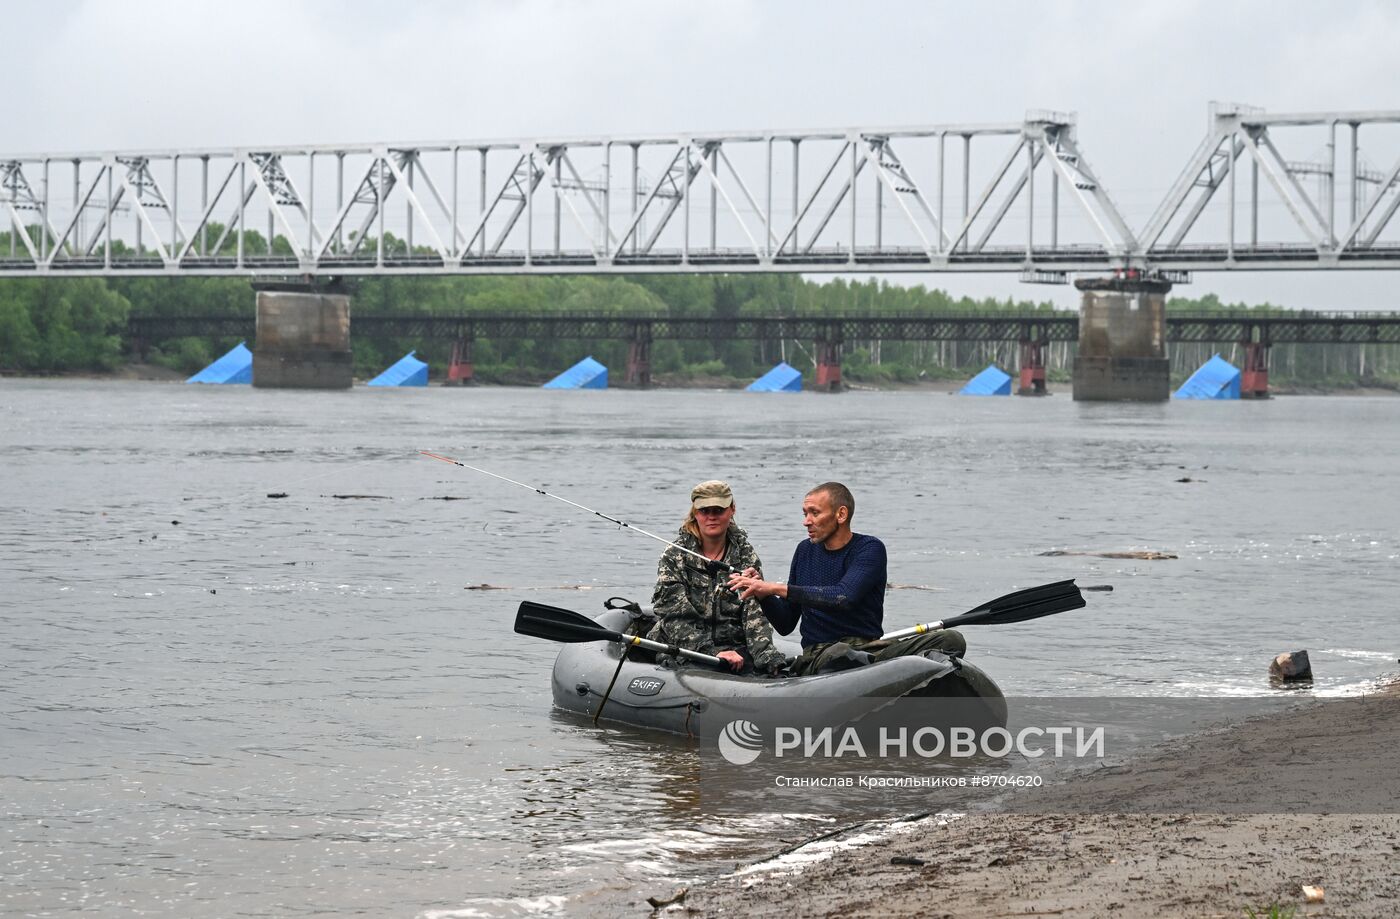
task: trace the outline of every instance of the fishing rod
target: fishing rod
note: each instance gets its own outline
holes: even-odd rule
[[[421,455],[447,463],[466,468],[559,501],[608,521],[626,529],[632,530],[701,560],[710,565],[734,572],[739,570],[724,562],[710,559],[701,553],[686,548],[637,526],[538,488],[440,454],[419,450]]]

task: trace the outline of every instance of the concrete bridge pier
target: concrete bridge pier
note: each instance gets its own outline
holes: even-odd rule
[[[1077,401],[1126,401],[1145,402],[1166,401],[1170,396],[1169,364],[1165,351],[1166,330],[1165,302],[1172,285],[1166,280],[1139,277],[1135,271],[1117,277],[1076,280],[1076,287],[1082,292],[1078,349],[1073,371],[1073,398]]]
[[[337,389],[349,388],[353,381],[352,353],[350,346],[350,298],[347,294],[259,289],[257,295],[256,341],[253,359],[253,386],[262,388]]]

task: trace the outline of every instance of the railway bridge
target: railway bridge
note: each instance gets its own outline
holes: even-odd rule
[[[564,339],[628,341],[627,384],[644,387],[651,383],[651,344],[657,340],[727,341],[738,340],[811,342],[814,347],[817,389],[838,389],[841,384],[842,344],[853,341],[967,341],[1016,342],[1019,346],[1019,391],[1026,395],[1046,392],[1044,350],[1051,342],[1079,342],[1082,314],[1070,311],[980,314],[959,313],[898,316],[745,316],[733,318],[568,314],[357,315],[353,321],[359,335],[453,342],[447,381],[467,384],[473,378],[472,351],[477,339]],[[1237,311],[1169,314],[1164,321],[1167,342],[1239,344],[1244,352],[1242,391],[1256,397],[1268,394],[1268,351],[1273,344],[1300,343],[1349,344],[1400,344],[1400,314],[1324,313],[1250,316]],[[192,317],[133,317],[128,321],[127,341],[140,353],[163,339],[188,336],[256,338],[255,317],[196,316]]]
[[[307,284],[350,276],[500,274],[778,272],[999,272],[1042,283],[1076,283],[1083,292],[1075,398],[1165,398],[1163,295],[1198,272],[1392,270],[1399,268],[1400,110],[1273,113],[1242,105],[1211,105],[1206,133],[1151,212],[1133,221],[1119,207],[1085,149],[1075,115],[1039,110],[1016,122],[497,140],[0,154],[0,203],[9,226],[0,238],[0,277],[244,276],[251,279],[298,278]],[[315,363],[320,352],[337,385],[348,385],[348,298],[291,303],[288,292],[268,292],[265,325],[284,324],[283,357]],[[290,333],[308,324],[344,332],[316,342]],[[643,375],[645,342],[638,340],[637,373]]]

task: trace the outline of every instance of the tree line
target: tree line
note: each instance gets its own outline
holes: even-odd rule
[[[379,277],[354,282],[352,311],[380,315],[535,314],[649,315],[678,317],[931,315],[1052,312],[1050,301],[955,297],[938,288],[839,277],[820,280],[785,274],[720,275]],[[107,278],[0,279],[0,371],[36,373],[113,370],[127,360],[131,344],[124,340],[128,317],[253,316],[255,298],[245,278]],[[994,363],[1013,374],[1020,361],[1016,342],[900,342],[847,341],[842,358],[844,376],[851,381],[875,383],[961,378]],[[808,373],[816,356],[811,341],[662,341],[652,344],[652,374],[662,379],[711,378],[753,379],[781,359]],[[1280,345],[1273,348],[1271,376],[1276,382],[1309,385],[1400,384],[1400,345]],[[589,354],[612,368],[626,367],[627,342],[480,338],[473,349],[476,377],[485,382],[539,382]],[[438,371],[446,367],[452,342],[354,336],[356,375],[371,376],[412,349]],[[154,343],[149,359],[181,372],[195,372],[238,342],[226,339],[176,338]],[[1292,312],[1269,304],[1225,304],[1210,294],[1198,298],[1172,297],[1168,312],[1236,311],[1284,316]],[[1170,345],[1174,376],[1183,378],[1217,351],[1231,360],[1231,345]],[[1052,380],[1069,380],[1075,344],[1055,343],[1047,350],[1047,371]],[[251,229],[243,234],[246,253],[266,252],[266,238]],[[113,241],[114,259],[133,254],[119,241]],[[11,246],[8,234],[0,233],[0,253]],[[231,252],[238,242],[230,233],[222,249]],[[272,250],[291,249],[278,237]],[[223,228],[212,227],[209,234],[217,239]]]

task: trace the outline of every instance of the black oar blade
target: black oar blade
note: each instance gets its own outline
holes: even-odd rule
[[[968,612],[944,621],[944,627],[979,624],[1008,624],[1030,620],[1084,607],[1087,603],[1072,579],[1014,592],[996,599]]]
[[[573,643],[606,640],[618,640],[620,633],[605,628],[586,616],[577,612],[528,601],[520,603],[514,628],[517,633],[559,642]]]

